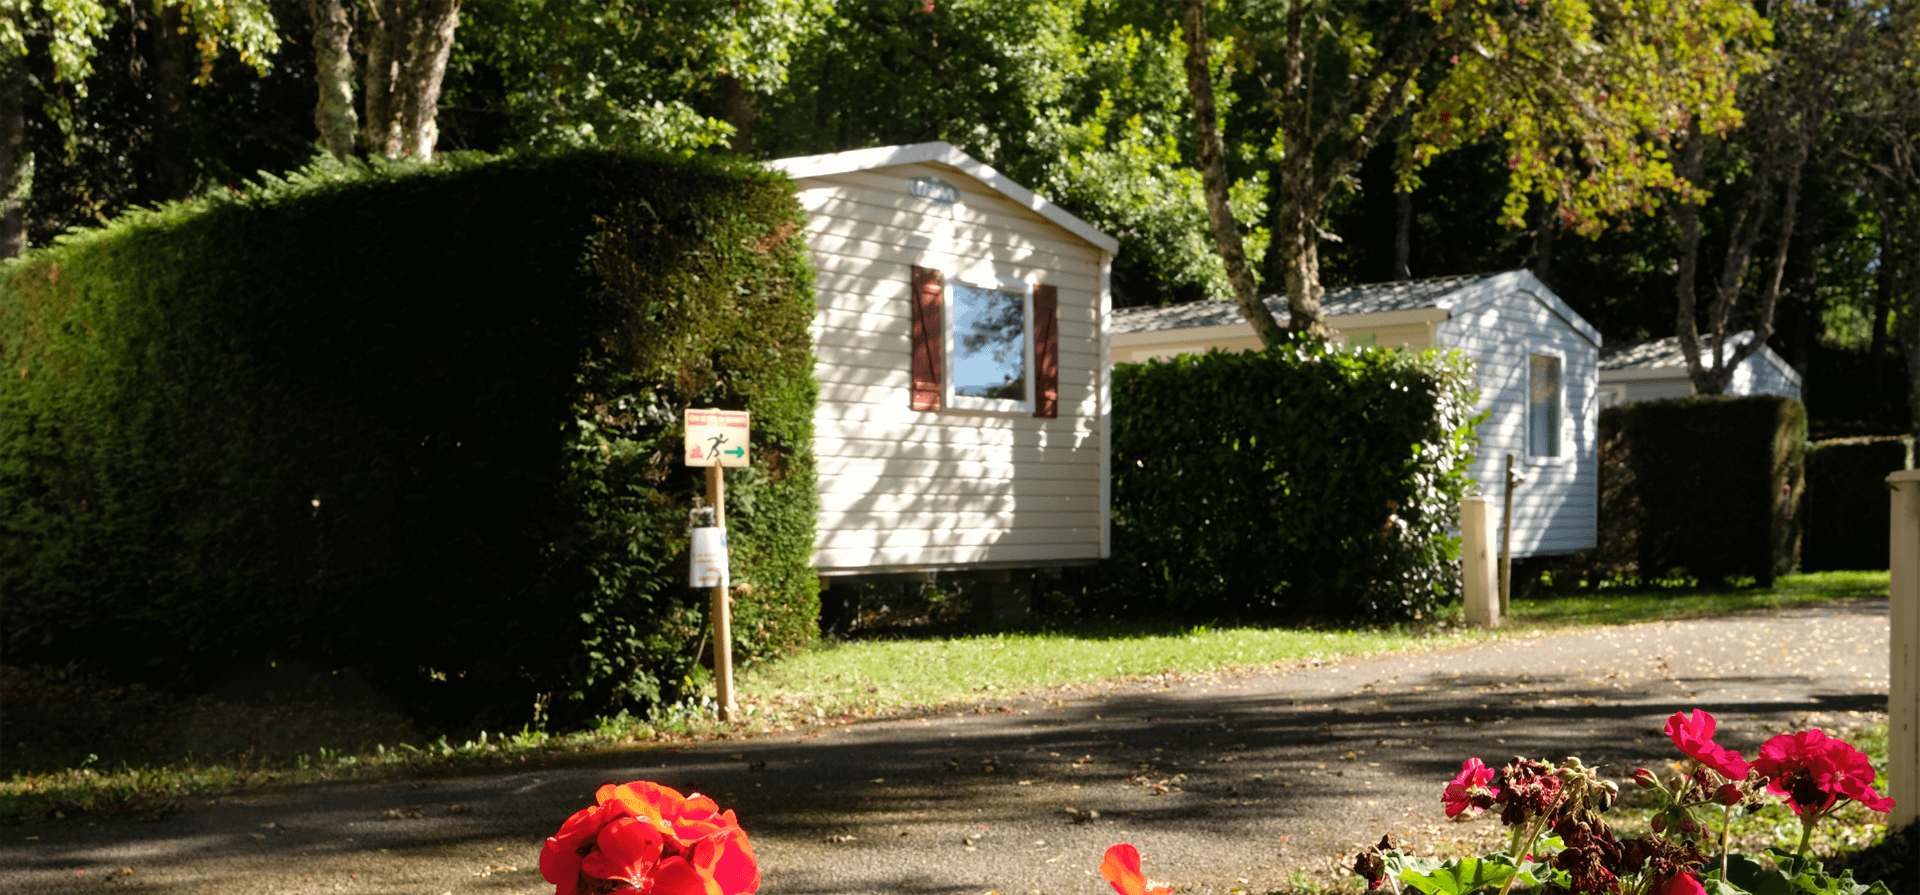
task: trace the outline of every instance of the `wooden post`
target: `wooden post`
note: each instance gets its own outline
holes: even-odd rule
[[[1890,825],[1894,830],[1920,819],[1920,470],[1909,469],[1890,474],[1887,479],[1891,490],[1890,549],[1890,673],[1888,755],[1888,796],[1896,802]]]
[[[710,614],[713,631],[714,657],[714,678],[716,682],[720,715],[723,721],[733,721],[735,712],[731,672],[730,598],[725,576],[722,583],[712,588]],[[724,471],[722,465],[707,466],[707,498],[714,510],[714,525],[722,530],[723,536],[726,528],[724,503],[725,497]]]
[[[1502,621],[1499,602],[1489,497],[1471,496],[1462,499],[1460,515],[1461,549],[1464,605],[1467,623],[1489,628],[1498,627]]]
[[[1515,472],[1515,456],[1509,452],[1506,457],[1504,509],[1502,518],[1498,581],[1498,602],[1499,616],[1503,618],[1510,612],[1511,572],[1511,545],[1513,525],[1513,502],[1514,492],[1519,482]]]

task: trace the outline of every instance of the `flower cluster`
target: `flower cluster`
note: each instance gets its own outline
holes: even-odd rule
[[[1386,840],[1356,857],[1355,870],[1375,890],[1385,881],[1404,879],[1425,892],[1497,877],[1503,892],[1517,883],[1583,893],[1705,895],[1708,880],[1721,893],[1744,891],[1730,883],[1727,827],[1736,806],[1755,805],[1762,791],[1785,797],[1802,822],[1800,853],[1777,852],[1782,875],[1793,878],[1812,872],[1805,856],[1813,825],[1848,801],[1884,813],[1894,804],[1873,789],[1874,771],[1864,753],[1816,729],[1768,739],[1753,762],[1714,741],[1716,722],[1709,712],[1697,710],[1672,715],[1664,730],[1677,749],[1695,761],[1691,769],[1663,780],[1648,768],[1635,769],[1632,779],[1656,798],[1651,836],[1621,841],[1601,815],[1618,799],[1618,787],[1571,757],[1559,768],[1518,756],[1496,770],[1470,757],[1440,797],[1449,818],[1466,819],[1498,807],[1502,823],[1514,829],[1508,854],[1446,862],[1416,857],[1393,848]],[[1715,808],[1722,814],[1717,870],[1702,849],[1714,833],[1694,812]],[[1741,869],[1750,878],[1762,865],[1743,858]],[[1553,853],[1535,858],[1536,847]],[[1475,862],[1469,875],[1462,860]]]
[[[760,876],[751,846],[731,810],[722,812],[711,798],[697,794],[687,795],[649,781],[602,786],[596,794],[597,806],[577,811],[546,843],[539,858],[542,876],[556,887],[556,895],[599,895],[619,891],[634,891],[648,895],[750,895],[759,888]]]
[[[1777,736],[1766,742],[1753,766],[1766,781],[1768,791],[1785,796],[1797,815],[1817,814],[1830,811],[1840,799],[1856,800],[1875,812],[1892,812],[1893,800],[1881,796],[1871,785],[1876,776],[1866,756],[1845,742],[1830,738],[1821,730],[1813,729],[1796,734]]]

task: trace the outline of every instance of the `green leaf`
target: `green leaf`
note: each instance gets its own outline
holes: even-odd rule
[[[1437,869],[1428,873],[1413,871],[1402,874],[1401,879],[1427,895],[1461,895],[1483,889],[1498,887],[1519,874],[1519,869],[1503,856],[1493,856],[1485,859],[1467,857],[1447,860]]]

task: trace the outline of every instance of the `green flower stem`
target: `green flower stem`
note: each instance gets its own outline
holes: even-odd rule
[[[1726,881],[1728,872],[1730,833],[1731,827],[1731,816],[1734,806],[1726,804],[1723,816],[1723,825],[1721,841],[1722,858],[1721,863],[1721,882]]]
[[[1525,849],[1515,849],[1512,854],[1517,866],[1525,861],[1526,857],[1552,817],[1554,810],[1566,796],[1568,787],[1563,786],[1557,794],[1555,800],[1533,825],[1527,837]],[[1517,873],[1507,879],[1500,889],[1499,895],[1506,895],[1520,876]],[[1521,828],[1516,827],[1516,836]]]
[[[1816,823],[1822,815],[1817,812],[1802,816],[1803,831],[1790,877],[1797,877],[1806,865],[1806,857],[1809,850],[1811,834]]]

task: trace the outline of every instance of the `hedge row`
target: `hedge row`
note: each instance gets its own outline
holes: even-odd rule
[[[1685,577],[1716,583],[1749,576],[1765,587],[1797,566],[1800,553],[1807,423],[1803,405],[1794,399],[1768,395],[1740,397],[1707,396],[1628,404],[1603,410],[1600,420],[1601,492],[1599,545],[1585,574],[1593,577],[1649,582]]]
[[[813,283],[790,181],[746,164],[638,153],[488,159],[456,156],[430,166],[322,164],[288,181],[270,180],[246,192],[137,212],[0,268],[0,569],[7,661],[64,663],[75,658],[151,679],[163,668],[192,684],[238,660],[278,653],[367,668],[413,703],[458,718],[487,707],[513,724],[545,693],[557,713],[592,714],[672,699],[696,660],[703,600],[685,585],[685,529],[702,477],[678,464],[683,409],[695,405],[753,411],[753,467],[730,472],[728,512],[737,573],[736,651],[748,658],[814,637],[818,590],[809,566],[816,503],[811,448]]]
[[[1286,344],[1258,353],[1211,353],[1116,367],[1114,380],[1113,555],[1074,599],[1082,611],[1175,613],[1187,618],[1385,619],[1418,616],[1458,596],[1458,503],[1468,484],[1466,466],[1475,447],[1471,363],[1457,353],[1349,350],[1310,344]]]
[[[1813,443],[1806,459],[1807,487],[1806,534],[1801,567],[1808,571],[1879,569],[1889,568],[1890,503],[1886,478],[1893,472],[1908,468],[1911,449],[1906,439],[1897,436],[1840,439]]]

